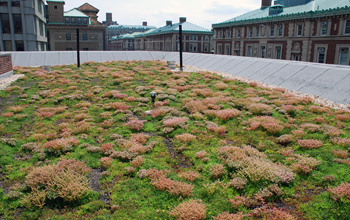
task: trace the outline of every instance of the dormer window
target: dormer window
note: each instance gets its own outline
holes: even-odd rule
[[[70,23],[70,18],[68,17],[65,18],[65,23]]]
[[[76,23],[76,18],[74,17],[71,18],[71,23]]]
[[[87,18],[83,18],[83,24],[87,24],[88,21]]]
[[[77,18],[77,23],[81,24],[81,18]]]

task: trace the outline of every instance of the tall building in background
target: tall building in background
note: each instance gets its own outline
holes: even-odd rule
[[[103,40],[104,42],[103,34],[106,26],[97,21],[99,9],[87,3],[84,4],[77,8],[74,8],[65,12],[64,7],[65,2],[61,0],[46,0],[47,4],[48,16],[47,26],[49,42],[49,49],[53,51],[76,50],[76,29],[79,28],[80,32],[80,46],[81,50],[103,50]]]
[[[136,32],[141,32],[139,33],[145,32],[156,29],[156,27],[154,26],[148,26],[147,21],[142,22],[142,25],[119,25],[116,21],[112,21],[112,13],[106,13],[106,21],[103,21],[103,24],[107,25],[107,27],[104,34],[104,44],[105,50],[114,50],[114,49],[110,47],[110,45],[109,40],[113,38],[114,39],[123,39],[125,38],[121,36],[123,35],[128,35],[132,34]]]
[[[255,10],[223,22],[212,25],[215,31],[215,53],[229,55],[279,59],[345,65],[350,65],[350,0],[274,0],[274,5],[272,5],[272,0],[261,0],[261,8]]]
[[[0,51],[46,51],[47,41],[45,26],[46,20],[44,11],[45,9],[43,0],[34,0],[18,1],[2,0],[0,3]]]

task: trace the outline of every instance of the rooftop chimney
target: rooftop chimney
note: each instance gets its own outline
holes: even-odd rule
[[[180,17],[179,20],[180,23],[186,22],[186,17]]]
[[[106,13],[106,25],[108,26],[112,24],[112,13]]]
[[[147,26],[147,22],[145,20],[142,25],[145,26]]]
[[[166,26],[171,26],[172,25],[172,21],[168,20],[166,22]]]
[[[271,6],[271,1],[273,0],[261,0],[261,9],[265,9]]]

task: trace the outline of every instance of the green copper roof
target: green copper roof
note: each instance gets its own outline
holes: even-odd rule
[[[118,40],[127,39],[135,39],[135,36],[138,35],[142,34],[142,32],[135,32],[131,34],[119,35],[121,36],[115,36],[109,39],[108,41]]]
[[[186,22],[172,24],[167,26],[161,27],[146,34],[145,32],[145,36],[158,35],[160,34],[177,33],[179,32],[179,26],[181,23],[182,27],[182,32],[185,33],[193,33],[193,34],[197,33],[201,33],[214,34],[214,32],[199,26],[186,21]]]
[[[75,9],[71,9],[71,10],[64,13],[64,16],[67,17],[86,17],[88,18],[89,16],[85,14],[78,10],[79,9],[73,8]]]
[[[156,29],[156,27],[155,26],[151,26],[135,25],[111,25],[106,28],[108,29]]]
[[[61,0],[46,0],[47,4],[49,2],[55,2],[64,3],[65,5],[65,1]]]
[[[254,10],[244,14],[220,23],[213,24],[212,27],[218,27],[223,26],[226,24],[231,24],[235,23],[240,24],[247,22],[266,20],[275,20],[284,18],[289,17],[301,17],[306,14],[314,13],[315,15],[319,14],[325,16],[326,13],[329,12],[331,13],[338,10],[342,10],[349,11],[346,13],[350,13],[350,0],[314,0],[306,4],[290,7],[285,7],[283,12],[277,15],[269,16],[269,8],[261,9]]]
[[[152,29],[150,30],[149,30],[145,32],[140,33],[135,35],[135,38],[139,37],[143,37],[147,34],[155,30]]]

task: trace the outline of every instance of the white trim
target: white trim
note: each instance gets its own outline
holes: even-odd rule
[[[340,48],[348,48],[349,50],[348,54],[348,58],[347,65],[349,65],[350,61],[350,44],[337,44],[336,47],[336,52],[334,62],[334,64],[339,64],[340,66]]]

